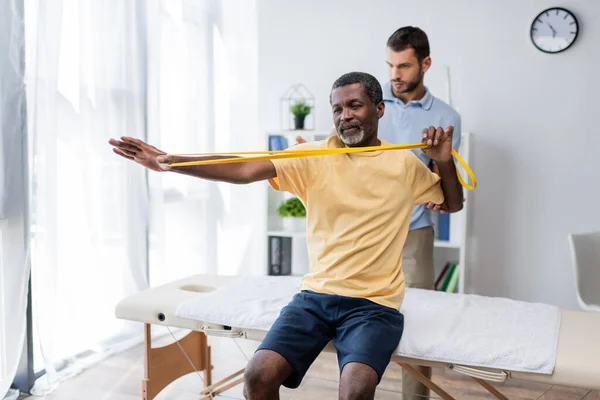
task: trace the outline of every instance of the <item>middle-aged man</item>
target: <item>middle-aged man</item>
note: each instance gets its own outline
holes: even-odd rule
[[[384,116],[380,119],[378,135],[381,139],[394,144],[418,143],[424,130],[430,127],[453,127],[454,131],[452,142],[453,148],[458,151],[461,140],[461,119],[459,114],[447,104],[434,96],[424,84],[424,77],[431,65],[430,48],[428,37],[424,31],[417,27],[407,26],[398,29],[388,39],[386,49],[386,61],[389,79],[383,86],[383,99],[386,109]],[[408,235],[403,253],[403,266],[407,287],[434,289],[434,230],[430,209],[444,213],[448,211],[435,204],[428,203],[414,207],[412,215]],[[406,371],[403,371],[403,400],[421,400],[429,397],[429,389]],[[419,149],[414,151],[424,164],[436,171],[436,166],[426,152]],[[419,371],[431,379],[431,367],[418,367]],[[301,144],[305,140],[298,136],[297,141]]]
[[[409,150],[374,150],[352,153],[177,167],[174,162],[208,158],[172,156],[137,139],[109,140],[116,153],[155,171],[173,171],[201,178],[240,184],[268,180],[274,189],[289,192],[299,197],[307,207],[307,241],[311,270],[303,277],[301,289],[283,309],[250,361],[245,374],[244,396],[250,399],[278,399],[280,387],[297,388],[310,366],[331,340],[337,349],[340,374],[339,398],[344,399],[374,399],[375,391],[403,333],[404,320],[400,310],[404,297],[405,281],[402,266],[402,254],[414,205],[429,202],[442,205],[452,211],[461,209],[463,192],[452,156],[452,129],[431,128],[419,140],[427,144],[426,154],[438,164],[438,174],[433,173]],[[303,148],[312,149],[377,146],[390,144],[378,138],[378,122],[385,110],[381,86],[372,75],[354,72],[342,76],[334,82],[330,96],[333,120],[338,134],[325,140],[298,145]]]

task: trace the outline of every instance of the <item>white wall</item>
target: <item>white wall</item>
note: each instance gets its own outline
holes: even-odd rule
[[[600,14],[600,2],[565,0],[559,4],[574,11],[580,23],[580,35],[574,47],[560,55],[546,55],[535,49],[528,36],[531,20],[544,8],[556,5],[553,1],[410,1],[388,0],[369,1],[349,0],[259,0],[259,127],[261,131],[279,129],[279,97],[291,84],[303,82],[317,97],[317,129],[329,129],[332,124],[328,100],[331,84],[340,74],[359,69],[386,80],[385,43],[392,31],[403,25],[417,25],[429,34],[434,66],[426,81],[438,97],[443,97],[442,65],[448,65],[451,69],[453,102],[463,117],[463,128],[475,134],[471,165],[480,183],[470,204],[472,218],[470,250],[471,269],[467,277],[467,289],[480,294],[505,296],[521,300],[546,302],[573,309],[577,308],[567,237],[567,232],[600,229],[600,213],[595,209],[600,193],[600,175],[597,168],[600,143],[598,127],[600,81],[595,73],[600,62],[600,27],[592,17]]]

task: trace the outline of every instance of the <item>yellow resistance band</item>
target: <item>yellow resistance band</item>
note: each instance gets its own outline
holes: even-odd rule
[[[258,151],[215,153],[179,154],[168,154],[168,156],[174,157],[201,156],[246,155],[250,155],[265,154],[263,155],[248,157],[237,157],[216,159],[179,162],[170,164],[171,167],[214,164],[255,161],[264,160],[326,155],[352,153],[385,150],[416,149],[428,147],[426,143],[413,144],[390,145],[380,146],[354,147],[315,149],[295,149],[291,148],[287,150],[275,151]],[[464,168],[473,184],[469,185],[465,183],[457,168],[457,176],[462,186],[468,190],[473,190],[477,185],[476,179],[471,169],[467,164],[453,148],[451,153]]]

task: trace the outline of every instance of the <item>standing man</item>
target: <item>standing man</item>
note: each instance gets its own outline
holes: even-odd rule
[[[446,128],[450,126],[454,128],[452,147],[458,151],[461,139],[461,122],[460,115],[446,103],[435,97],[424,84],[424,76],[431,65],[429,39],[424,31],[416,27],[406,26],[395,31],[388,39],[386,53],[389,81],[383,85],[383,98],[386,112],[380,122],[379,136],[385,141],[396,144],[409,143],[418,143],[424,130],[431,126]],[[412,213],[408,236],[404,248],[402,261],[407,287],[411,287],[434,290],[434,232],[430,209],[439,210],[438,206],[428,204],[415,207]],[[403,400],[415,400],[429,397],[429,389],[403,370]],[[431,159],[422,150],[413,150],[420,160],[435,171],[437,169]],[[430,378],[432,369],[428,367],[419,367],[420,372]]]

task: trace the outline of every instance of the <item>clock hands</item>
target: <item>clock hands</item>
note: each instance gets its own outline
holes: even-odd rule
[[[556,30],[548,23],[547,23],[550,28],[551,29],[553,34],[552,35],[553,38],[557,37],[556,36]]]

